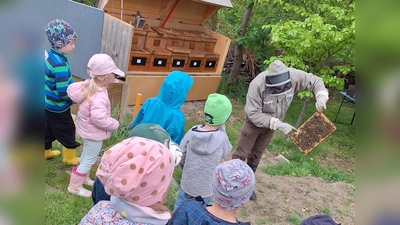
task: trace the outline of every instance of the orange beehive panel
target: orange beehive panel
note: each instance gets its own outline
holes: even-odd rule
[[[147,30],[139,29],[133,29],[133,34],[132,41],[131,50],[136,51],[134,50],[139,50],[139,51],[144,49],[146,38]]]
[[[170,68],[169,66],[169,71],[178,70],[184,71],[187,65],[188,59],[188,54],[180,53],[172,53],[171,57]]]
[[[186,71],[191,72],[201,72],[202,70],[202,66],[204,62],[204,59],[205,55],[203,52],[199,51],[191,51],[189,55],[187,64],[186,69]]]
[[[161,33],[156,32],[152,30],[149,30],[147,33],[146,37],[145,48],[158,49],[165,49],[166,45],[166,40],[163,34]]]
[[[148,71],[149,67],[150,57],[150,52],[144,50],[142,51],[131,51],[128,66],[128,71]]]
[[[184,41],[182,37],[182,39],[174,37],[168,37],[166,40],[166,46],[169,47],[167,46],[178,47],[183,47],[184,45]]]
[[[184,37],[181,33],[176,31],[172,29],[160,28],[155,28],[158,32],[163,33],[163,34],[166,39],[166,47],[170,46],[174,47],[178,47],[182,48],[184,45]]]
[[[168,72],[171,60],[171,55],[173,54],[169,51],[165,49],[145,49],[147,50],[151,53],[149,65],[149,71],[164,72]]]
[[[308,154],[312,150],[331,134],[336,128],[334,124],[322,113],[316,112],[293,133],[290,136],[290,138],[293,142],[300,150],[304,155]]]
[[[180,30],[179,32],[181,32],[184,37],[184,46],[182,47],[192,50],[200,50],[201,41],[201,37],[198,35],[194,33],[189,32],[191,31]]]
[[[202,43],[200,45],[200,50],[209,52],[213,52],[216,44],[216,40],[215,42],[206,42],[202,41]]]
[[[204,60],[202,67],[202,72],[215,72],[218,65],[219,59],[219,54],[215,53],[206,53],[203,62]]]
[[[217,39],[203,32],[195,31],[190,31],[191,34],[196,35],[201,38],[201,41],[199,50],[201,51],[214,52],[215,46],[217,42]]]
[[[144,48],[146,37],[144,36],[134,35],[132,39],[131,51],[132,50],[143,50]]]

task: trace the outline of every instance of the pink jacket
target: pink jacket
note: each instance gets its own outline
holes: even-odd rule
[[[84,98],[82,91],[83,85],[91,80],[84,80],[86,81],[77,82],[70,84],[67,90],[67,93],[71,100],[80,105],[77,114],[76,131],[83,139],[87,139],[95,141],[101,141],[106,139],[110,137],[111,132],[117,130],[119,126],[119,122],[115,119],[111,117],[111,111],[110,102],[108,96],[107,87],[99,87],[97,92],[88,98]]]

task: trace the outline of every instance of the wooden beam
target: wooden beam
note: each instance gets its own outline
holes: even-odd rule
[[[167,1],[163,1],[162,5],[161,3],[163,9],[158,13],[157,18],[160,18],[161,20],[162,16],[163,16],[171,9],[175,1],[173,0],[165,0]]]
[[[217,14],[217,11],[221,8],[213,6],[208,6],[204,14],[204,19],[201,23],[201,24],[205,24],[216,12]]]

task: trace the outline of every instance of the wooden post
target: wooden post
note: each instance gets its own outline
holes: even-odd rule
[[[139,108],[140,108],[140,104],[142,95],[141,93],[137,93],[135,105],[133,113],[132,120],[133,121],[138,112]]]

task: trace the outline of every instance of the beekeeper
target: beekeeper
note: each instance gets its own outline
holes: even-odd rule
[[[254,172],[255,172],[264,153],[273,136],[274,131],[278,130],[287,135],[294,127],[287,123],[282,122],[295,94],[302,91],[309,90],[313,92],[316,99],[316,107],[317,111],[321,112],[326,109],[326,102],[329,100],[328,91],[325,87],[321,78],[309,73],[294,68],[290,68],[278,60],[274,60],[268,69],[256,76],[251,82],[247,93],[245,109],[246,118],[238,139],[237,147],[233,154],[232,159],[240,159],[247,162]],[[253,190],[250,200],[256,200],[256,195]]]

